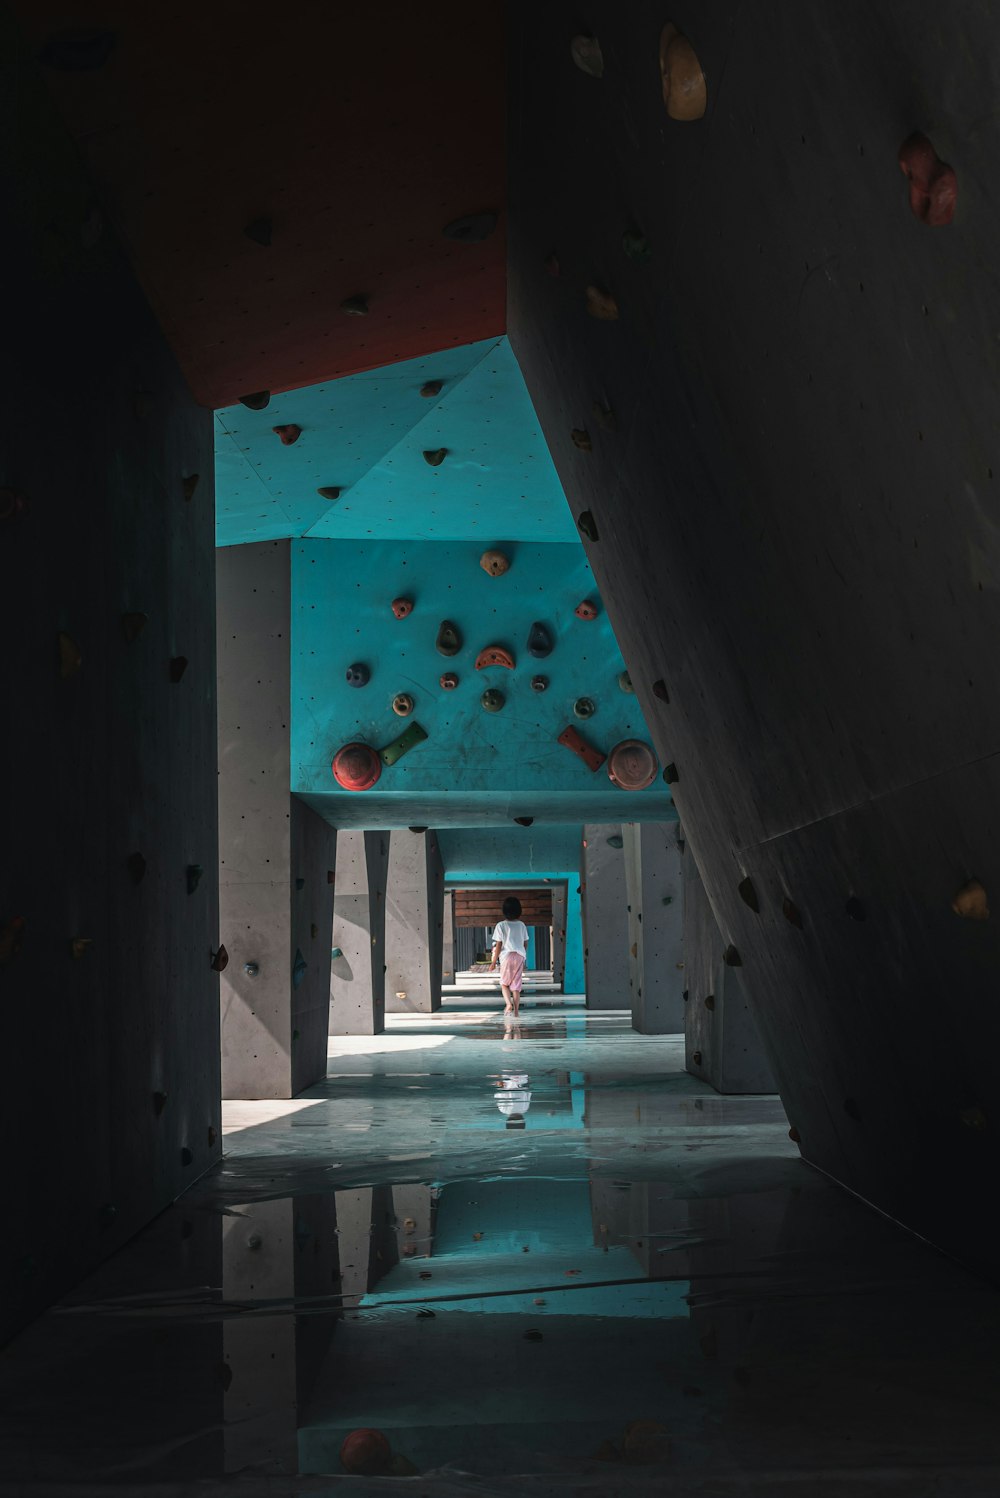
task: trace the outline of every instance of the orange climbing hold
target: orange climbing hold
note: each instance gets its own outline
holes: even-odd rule
[[[707,105],[706,80],[696,53],[690,42],[672,23],[668,23],[661,32],[659,54],[663,101],[669,117],[678,121],[693,121],[704,117]]]
[[[596,618],[598,613],[597,606],[590,600],[582,600],[576,607],[574,611],[578,618],[585,620],[592,620]]]
[[[407,617],[413,610],[414,605],[412,600],[400,597],[393,600],[391,605],[392,611],[397,619],[402,619]]]
[[[987,894],[983,885],[977,879],[971,879],[956,894],[952,901],[952,909],[956,915],[972,920],[987,920],[990,916]]]
[[[370,745],[354,742],[342,747],[334,756],[331,767],[334,778],[344,789],[352,791],[367,791],[379,780],[382,766],[378,753]]]
[[[593,284],[587,286],[585,293],[586,311],[597,320],[611,321],[619,319],[619,308],[615,297],[597,285]]]
[[[591,771],[595,772],[604,764],[606,757],[602,752],[586,742],[575,727],[569,725],[558,735],[557,742],[565,746],[582,759]]]
[[[910,208],[916,218],[929,226],[942,226],[952,222],[957,202],[957,177],[953,168],[939,158],[930,140],[921,132],[914,132],[903,142],[898,155],[899,166],[909,183]]]
[[[279,438],[282,444],[286,446],[292,445],[297,441],[301,434],[301,427],[293,423],[275,425],[272,430]]]
[[[493,645],[483,649],[476,658],[475,669],[480,670],[490,667],[498,666],[513,670],[515,666],[515,660],[510,651],[500,645]]]
[[[391,1450],[389,1442],[383,1433],[373,1428],[361,1428],[353,1431],[345,1438],[339,1452],[341,1464],[346,1472],[361,1475],[377,1475],[386,1471],[391,1461]]]
[[[509,558],[499,550],[492,549],[484,552],[480,559],[480,566],[490,575],[494,577],[505,574],[510,568]]]

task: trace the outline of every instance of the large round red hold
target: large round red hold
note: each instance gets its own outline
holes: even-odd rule
[[[378,753],[370,746],[362,743],[351,743],[339,749],[334,757],[331,766],[334,778],[342,788],[352,791],[367,791],[379,780],[382,766]]]
[[[656,757],[649,745],[636,739],[628,739],[618,743],[609,752],[607,765],[609,778],[619,788],[629,791],[637,791],[647,788],[656,777],[657,763]]]
[[[950,223],[954,215],[957,201],[957,178],[953,168],[939,158],[930,140],[921,132],[914,132],[901,145],[898,157],[900,167],[909,182],[910,207],[915,217],[929,226],[941,226]]]
[[[360,1428],[349,1433],[340,1449],[340,1461],[345,1471],[352,1474],[377,1475],[385,1471],[391,1460],[391,1450],[388,1440],[382,1432],[371,1428]]]

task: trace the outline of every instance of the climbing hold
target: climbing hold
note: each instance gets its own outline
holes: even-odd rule
[[[592,414],[602,429],[609,431],[617,431],[617,419],[612,408],[598,401],[594,401],[591,408]]]
[[[707,105],[707,93],[705,77],[696,54],[689,40],[673,24],[667,23],[661,32],[659,54],[663,102],[670,118],[679,121],[693,121],[704,117]]]
[[[957,178],[953,168],[939,158],[930,140],[921,132],[914,132],[903,142],[898,154],[898,162],[910,185],[909,194],[911,211],[922,222],[930,226],[942,226],[952,222],[957,202]]]
[[[581,34],[573,37],[570,46],[571,57],[577,68],[589,76],[600,79],[603,75],[604,65],[602,51],[598,40],[592,36]]]
[[[259,975],[260,969],[258,962],[251,961],[244,964],[243,970],[246,975],[250,977],[255,977]]]
[[[305,976],[308,965],[302,954],[300,949],[296,948],[295,956],[292,968],[292,984],[294,989],[297,989],[301,984]]]
[[[359,317],[369,315],[369,307],[367,295],[358,293],[350,296],[341,301],[340,309],[345,315]]]
[[[445,620],[440,624],[435,643],[435,647],[439,654],[448,657],[456,655],[462,647],[462,638],[456,626],[451,621]]]
[[[441,675],[439,679],[439,684],[442,689],[450,691],[458,687],[459,681],[457,674],[450,672],[446,672]]]
[[[549,684],[548,678],[542,675],[537,675],[531,678],[531,688],[534,692],[539,693],[546,691]]]
[[[608,321],[618,320],[619,314],[619,308],[615,297],[595,284],[587,285],[585,293],[585,304],[587,312],[597,320]]]
[[[212,954],[211,968],[215,971],[220,972],[224,970],[228,964],[229,960],[229,955],[225,946],[221,943],[218,951]]]
[[[738,894],[747,906],[755,913],[759,913],[759,901],[752,880],[746,876],[738,885]]]
[[[66,632],[59,632],[57,639],[60,676],[64,679],[68,678],[81,668],[83,660],[82,653],[74,640]]]
[[[631,679],[630,674],[627,670],[623,670],[618,676],[617,680],[620,690],[625,693],[632,694],[635,690]]]
[[[210,1149],[214,1147],[218,1136],[215,1128],[211,1126],[208,1126],[207,1131],[207,1142]]]
[[[429,830],[427,825],[414,825],[407,828],[412,833],[416,835],[424,834]]]
[[[152,1096],[154,1112],[156,1116],[160,1116],[163,1112],[166,1106],[167,1100],[167,1093],[163,1091],[154,1091]]]
[[[854,920],[859,921],[863,921],[867,919],[867,911],[862,901],[856,897],[852,896],[845,902],[845,911],[848,916]]]
[[[607,845],[615,849],[623,849],[623,836],[620,834],[612,834],[606,838]]]
[[[378,1475],[386,1470],[391,1460],[391,1448],[383,1432],[370,1428],[360,1428],[351,1432],[342,1443],[339,1454],[342,1467],[349,1473],[361,1475]]]
[[[486,550],[480,558],[480,566],[490,575],[496,577],[504,574],[509,570],[510,564],[508,557],[502,552],[497,550]]]
[[[200,476],[196,472],[195,473],[182,477],[182,489],[184,500],[190,503],[197,488]]]
[[[355,742],[342,747],[334,756],[331,767],[334,778],[342,788],[352,791],[367,791],[378,781],[381,773],[381,762],[377,752],[367,744]]]
[[[331,950],[331,960],[334,960],[343,956],[343,950],[339,947],[333,947]]]
[[[204,872],[203,866],[196,864],[187,865],[186,872],[186,889],[188,894],[194,893],[199,884]]]
[[[126,866],[133,884],[138,885],[142,880],[146,872],[147,862],[142,853],[137,851],[129,855],[126,861]]]
[[[414,706],[414,701],[412,695],[405,693],[397,693],[392,700],[392,710],[398,716],[408,716],[413,712]]]
[[[273,223],[269,216],[259,216],[248,223],[243,230],[244,235],[253,242],[263,247],[269,247],[272,242]]]
[[[663,779],[668,784],[673,784],[678,782],[679,778],[678,772],[675,764],[670,763],[663,769]]]
[[[801,1141],[801,1135],[798,1129],[793,1124],[788,1131],[788,1136],[790,1140],[797,1143]]]
[[[107,62],[115,48],[117,39],[114,32],[102,28],[90,27],[75,27],[62,30],[49,37],[41,49],[39,56],[43,65],[59,71],[71,72],[92,71],[101,67]]]
[[[580,450],[588,453],[592,451],[593,447],[592,440],[587,429],[573,429],[571,432],[571,439],[576,447]]]
[[[141,634],[148,620],[148,615],[141,612],[132,612],[121,615],[123,631],[126,642],[131,643]]]
[[[600,751],[588,744],[574,727],[569,725],[557,736],[557,742],[565,746],[582,759],[590,771],[595,772],[604,764],[606,756]]]
[[[695,1065],[700,1066],[702,1063],[702,1052],[695,1050],[692,1055],[692,1060]]]
[[[592,512],[588,511],[583,512],[578,516],[577,523],[579,529],[584,536],[589,540],[596,543],[599,539],[597,527]]]
[[[370,670],[364,663],[354,663],[346,669],[345,678],[348,684],[355,688],[361,688],[367,685],[370,679]]]
[[[979,1107],[970,1107],[961,1111],[960,1120],[964,1126],[979,1131],[985,1130],[987,1126],[987,1118],[984,1110]]]
[[[193,1162],[193,1152],[187,1146],[181,1148],[180,1157],[182,1167],[189,1167]]]
[[[391,608],[394,615],[397,619],[402,619],[408,617],[413,610],[414,605],[411,599],[400,597],[392,601]]]
[[[272,432],[278,436],[282,444],[286,446],[293,445],[301,435],[301,427],[294,423],[285,423],[272,427]]]
[[[506,700],[503,693],[493,687],[484,691],[481,697],[481,704],[484,710],[491,713],[496,713],[502,711]]]
[[[335,884],[335,869],[327,869],[327,882],[329,886]]]
[[[310,935],[313,940],[318,936],[319,928],[317,923],[311,921],[310,926]]]
[[[70,938],[70,951],[73,959],[78,960],[88,955],[94,944],[92,938],[82,937]]]
[[[445,225],[442,231],[445,237],[464,243],[479,243],[488,238],[495,230],[497,223],[497,214],[491,210],[463,216]]]
[[[440,380],[432,380],[426,382],[421,388],[419,394],[425,398],[433,398],[440,394],[444,383]]]
[[[530,817],[519,816],[512,819],[517,824],[526,827],[530,826],[534,823],[534,818],[529,816]]]
[[[580,719],[587,719],[593,716],[596,710],[596,706],[592,698],[582,696],[574,702],[573,710],[576,717]]]
[[[785,918],[792,924],[802,930],[803,924],[803,918],[798,908],[790,898],[785,897],[782,906],[782,912]]]
[[[26,925],[26,919],[20,916],[15,916],[9,918],[0,925],[0,965],[6,965],[20,950]]]
[[[651,253],[651,247],[646,237],[640,230],[632,228],[627,230],[623,233],[622,240],[623,249],[628,257],[638,262],[643,262],[649,260]]]
[[[535,1328],[528,1328],[523,1334],[523,1339],[533,1342],[539,1342],[543,1340],[543,1333],[539,1330]]]
[[[340,498],[343,491],[341,486],[322,486],[317,489],[317,494],[330,502],[334,502]]]
[[[623,1445],[625,1461],[631,1465],[651,1465],[665,1460],[670,1454],[671,1444],[666,1429],[660,1422],[653,1420],[637,1420],[629,1423],[625,1428]]]
[[[268,391],[259,391],[238,398],[239,402],[249,409],[256,411],[266,408],[270,401],[272,394]]]
[[[653,750],[644,742],[633,738],[621,741],[612,748],[608,757],[608,775],[613,784],[626,791],[638,791],[646,788],[656,779],[657,761]]]
[[[733,944],[729,944],[723,954],[723,961],[727,966],[736,967],[742,966],[741,958],[737,949]]]
[[[188,659],[182,656],[178,656],[170,659],[168,670],[169,679],[172,684],[178,684],[181,680],[188,666]]]
[[[545,624],[539,621],[535,621],[531,624],[527,641],[527,651],[533,658],[545,658],[550,654],[553,648],[553,639]]]
[[[491,667],[502,667],[513,670],[515,665],[514,657],[510,651],[500,645],[492,645],[483,649],[478,655],[475,662],[475,670],[481,670]]]
[[[598,610],[596,605],[590,600],[584,599],[576,607],[574,611],[577,617],[583,620],[592,620],[597,617]]]
[[[0,521],[11,521],[23,514],[27,508],[27,502],[24,496],[19,492],[9,488],[0,488]]]
[[[546,258],[543,265],[550,276],[559,277],[561,273],[560,263],[555,253],[550,253]]]
[[[435,450],[423,450],[423,457],[428,466],[436,467],[441,465],[448,453],[448,449],[443,447]]]
[[[959,890],[951,902],[951,907],[955,914],[968,919],[981,920],[989,919],[990,914],[986,890],[978,880],[972,879]]]
[[[414,722],[392,743],[381,750],[380,757],[383,764],[387,766],[392,766],[415,746],[428,738],[427,732],[418,723]]]
[[[705,1008],[710,1011],[714,1011],[715,1007],[715,998],[713,994],[706,995],[704,1002]]]
[[[671,701],[664,681],[660,679],[653,683],[652,690],[655,697],[667,704]]]

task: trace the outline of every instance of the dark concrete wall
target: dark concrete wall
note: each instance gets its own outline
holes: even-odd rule
[[[0,523],[0,572],[6,725],[0,737],[3,843],[0,865],[0,926],[24,918],[22,949],[0,967],[4,1036],[5,1227],[0,1244],[0,1340],[107,1256],[219,1157],[218,979],[209,962],[217,944],[213,458],[210,414],[195,406],[115,242],[94,209],[94,193],[51,110],[37,73],[2,16],[0,231],[5,261],[4,334],[0,350],[3,426],[0,485],[24,496],[21,512]],[[71,635],[83,659],[78,671],[60,677],[56,632]],[[141,634],[127,643],[121,619],[126,612],[149,616]],[[189,662],[181,680],[172,682],[168,663],[181,655]],[[198,864],[205,876],[188,894],[186,868]],[[74,937],[92,942],[78,959],[70,954]],[[200,475],[189,500],[182,481]]]
[[[621,823],[584,825],[581,858],[581,908],[584,950],[586,1006],[597,1009],[629,1009],[631,1005],[629,986],[629,919]]]
[[[706,3],[669,16],[690,34],[708,77],[709,111],[703,122],[675,123],[663,110],[657,56],[662,8],[596,0],[585,17],[604,49],[604,77],[586,77],[569,58],[580,12],[561,1],[512,7],[509,331],[574,512],[592,511],[599,538],[587,550],[662,760],[677,766],[674,796],[726,940],[738,946],[759,1024],[804,1155],[886,1210],[969,1259],[996,1267],[996,1239],[982,1236],[981,1183],[997,1164],[991,1105],[1000,1082],[1000,1014],[994,998],[1000,939],[995,923],[958,920],[949,903],[972,875],[1000,890],[1000,699],[992,687],[1000,614],[998,285],[992,262],[998,233],[995,8],[979,2],[954,6]],[[930,229],[911,216],[896,150],[912,129],[926,129],[959,174],[959,208],[952,226]],[[618,321],[595,321],[584,309],[586,285],[599,282],[618,298]],[[628,258],[622,233],[637,227],[648,237],[650,259]],[[596,400],[615,409],[617,431],[598,428],[590,413]],[[589,424],[595,451],[578,451],[569,431]],[[751,877],[759,914],[737,891]],[[786,898],[801,912],[801,928],[782,914]]]
[[[331,949],[332,943],[334,884],[327,876],[335,874],[337,832],[294,795],[290,797],[290,815],[293,882],[291,888],[291,949],[293,984],[291,994],[292,1040],[291,1057],[292,1090],[294,1094],[326,1077],[329,1020]],[[295,960],[300,951],[307,965],[298,987],[294,983]]]

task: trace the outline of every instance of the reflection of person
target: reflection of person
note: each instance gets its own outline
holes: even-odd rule
[[[504,1073],[501,1078],[502,1091],[497,1091],[494,1095],[499,1111],[505,1116],[507,1129],[525,1129],[525,1116],[530,1107],[532,1094],[529,1088],[529,1078],[527,1074]]]
[[[529,934],[526,926],[520,919],[522,907],[518,899],[512,896],[505,899],[502,907],[504,919],[499,922],[494,929],[492,954],[489,971],[495,971],[499,960],[501,986],[505,1004],[505,1012],[512,1012],[516,1016],[519,1011],[523,978]]]

